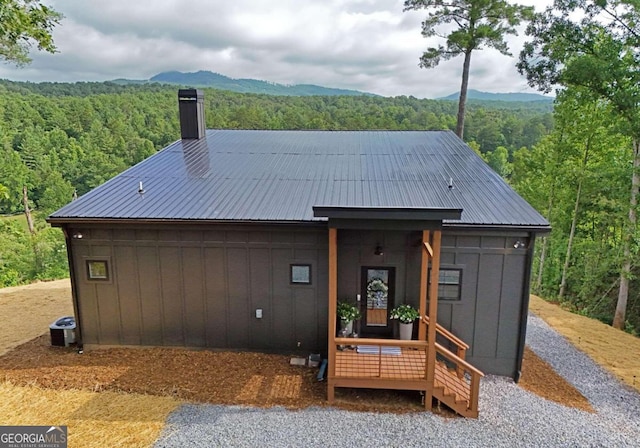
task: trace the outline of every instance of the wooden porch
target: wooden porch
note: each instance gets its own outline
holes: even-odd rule
[[[418,322],[418,340],[340,338],[336,336],[337,282],[338,271],[337,260],[337,228],[329,228],[329,342],[328,401],[333,403],[336,387],[414,390],[424,391],[425,408],[431,410],[432,399],[435,398],[462,416],[474,418],[478,416],[478,400],[480,379],[484,374],[464,360],[469,346],[437,323],[437,300],[430,300],[427,311],[427,296],[437,298],[438,290],[441,230],[422,231],[422,257],[420,283],[419,312],[421,317]],[[431,277],[427,282],[429,269]],[[442,341],[445,345],[439,344],[437,340]]]

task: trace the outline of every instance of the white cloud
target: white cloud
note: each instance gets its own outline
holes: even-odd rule
[[[403,0],[327,0],[323,1],[275,0],[162,0],[151,2],[86,0],[79,2],[52,0],[49,4],[67,16],[53,34],[60,52],[54,55],[34,53],[32,66],[22,69],[0,64],[0,77],[18,80],[47,81],[105,80],[119,78],[146,79],[161,71],[173,70],[186,71],[209,70],[233,77],[255,78],[282,83],[311,83],[331,87],[351,88],[389,96],[408,95],[419,97],[437,97],[459,90],[462,60],[458,59],[445,62],[435,69],[426,70],[418,67],[418,58],[428,43],[420,34],[420,23],[425,11],[403,12]],[[526,84],[514,67],[515,61],[492,50],[484,50],[473,54],[471,88],[493,91],[526,91]],[[512,53],[517,54],[524,38],[513,38]],[[535,5],[539,8],[548,1],[525,0],[520,3]]]

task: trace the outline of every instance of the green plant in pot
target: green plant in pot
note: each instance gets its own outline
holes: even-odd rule
[[[341,323],[341,330],[347,330],[347,334],[351,334],[353,330],[353,321],[359,319],[361,316],[360,310],[356,306],[344,301],[339,301],[337,307],[337,313]]]
[[[412,336],[413,327],[413,323],[419,316],[419,311],[410,305],[406,304],[403,304],[396,307],[391,311],[390,318],[399,320],[400,324],[400,339],[406,340],[410,340]]]
[[[396,319],[405,324],[413,323],[413,321],[419,317],[419,312],[415,308],[407,304],[403,304],[396,307],[392,310],[390,315],[391,319]]]

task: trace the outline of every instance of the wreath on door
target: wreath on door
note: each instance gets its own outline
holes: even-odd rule
[[[388,293],[388,286],[382,279],[378,278],[372,278],[367,284],[367,302],[368,308],[384,308],[386,305],[386,301]]]

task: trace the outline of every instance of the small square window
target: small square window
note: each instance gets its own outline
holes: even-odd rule
[[[87,274],[88,280],[109,281],[109,275],[108,260],[86,260],[87,268]]]
[[[290,284],[311,284],[311,264],[291,264],[290,267]]]

